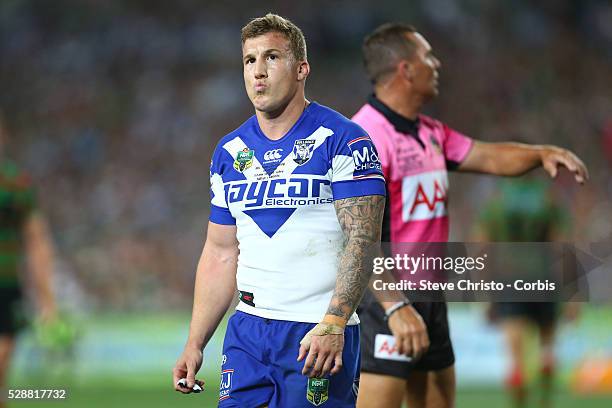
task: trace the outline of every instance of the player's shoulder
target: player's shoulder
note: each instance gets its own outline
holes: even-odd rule
[[[360,125],[333,109],[315,102],[311,102],[310,111],[313,117],[323,126],[332,130],[337,135],[350,137],[356,135],[365,135],[366,132]]]

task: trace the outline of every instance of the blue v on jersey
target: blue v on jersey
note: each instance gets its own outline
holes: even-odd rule
[[[237,129],[221,139],[214,152],[211,165],[211,208],[210,221],[217,224],[236,225],[240,252],[238,261],[237,284],[241,299],[237,309],[246,313],[264,318],[313,323],[321,321],[330,302],[335,285],[339,256],[343,246],[344,238],[333,204],[335,200],[368,195],[385,195],[385,183],[376,149],[366,132],[359,126],[333,110],[313,102],[307,106],[299,119],[284,137],[273,142],[263,134],[254,115]],[[359,321],[355,314],[348,323],[355,324]]]

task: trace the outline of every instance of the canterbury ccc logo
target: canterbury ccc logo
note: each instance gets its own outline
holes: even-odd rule
[[[284,150],[282,149],[276,149],[265,152],[263,159],[267,161],[276,160],[281,159],[281,152]]]

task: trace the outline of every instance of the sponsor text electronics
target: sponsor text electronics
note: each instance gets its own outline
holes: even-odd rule
[[[330,181],[326,179],[299,177],[292,177],[288,179],[281,178],[270,180],[249,181],[225,186],[225,191],[228,203],[245,202],[244,206],[248,208],[264,206],[294,206],[311,205],[333,203],[333,197],[321,198],[321,191],[323,186],[330,186]]]

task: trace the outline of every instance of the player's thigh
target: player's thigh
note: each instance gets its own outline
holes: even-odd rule
[[[428,374],[427,397],[427,408],[451,408],[455,406],[456,380],[454,366],[452,366],[441,370],[431,371]]]
[[[391,408],[400,408],[404,397],[405,392],[406,380],[393,376],[362,372],[360,377],[359,390],[357,401],[357,408],[376,408],[380,407]]]
[[[223,408],[252,407],[260,407],[268,403],[274,391],[274,385],[267,376],[268,365],[260,358],[266,346],[265,341],[269,334],[266,320],[240,312],[237,312],[229,318],[223,345],[223,355],[221,369],[220,389],[218,406]]]
[[[310,379],[302,374],[305,360],[295,361],[299,351],[299,342],[312,328],[315,324],[285,322],[275,323],[284,334],[283,338],[277,337],[269,341],[275,348],[269,355],[270,360],[274,366],[269,368],[269,376],[275,384],[275,390],[269,402],[269,408],[306,408],[316,406],[339,408],[355,407],[358,393],[360,370],[360,334],[358,325],[350,325],[346,327],[344,334],[344,345],[342,353],[342,368],[338,373],[324,378],[314,378]]]

